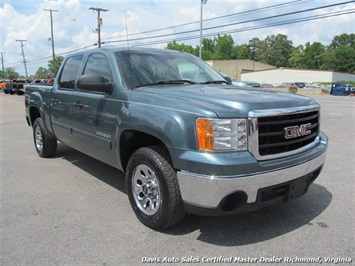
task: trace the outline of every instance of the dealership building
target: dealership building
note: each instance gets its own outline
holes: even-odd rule
[[[340,81],[355,81],[355,74],[344,73],[325,70],[314,70],[282,68],[277,68],[271,65],[266,64],[251,60],[214,60],[212,61],[207,61],[207,63],[217,70],[225,73],[233,79],[237,80],[254,81],[260,83],[264,83],[271,84],[275,86],[282,84],[284,82],[294,82],[317,83],[323,82],[334,83]]]

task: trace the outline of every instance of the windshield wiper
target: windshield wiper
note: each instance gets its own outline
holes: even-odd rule
[[[196,84],[196,82],[189,80],[182,79],[180,80],[164,80],[158,81],[154,83],[150,83],[139,85],[138,84],[137,89],[138,87],[142,87],[156,85],[174,84],[182,84],[187,83],[192,84]]]
[[[226,84],[230,84],[230,83],[224,80],[210,80],[212,81],[208,81],[200,83],[201,84],[221,84],[225,83]]]
[[[196,82],[190,80],[184,79],[180,79],[182,80],[166,80],[158,81],[157,84],[184,84],[182,83],[196,84]]]

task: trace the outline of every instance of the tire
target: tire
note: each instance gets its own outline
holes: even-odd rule
[[[44,124],[42,118],[38,117],[35,121],[33,125],[33,134],[34,144],[37,152],[40,157],[46,158],[51,157],[56,153],[57,145],[57,141],[53,136],[53,135],[47,133],[44,127]]]
[[[140,222],[152,229],[160,229],[167,228],[176,224],[184,218],[185,212],[183,208],[181,196],[176,174],[175,170],[172,167],[167,158],[169,158],[167,151],[163,147],[155,146],[141,148],[134,152],[128,163],[125,178],[128,197],[132,208]]]

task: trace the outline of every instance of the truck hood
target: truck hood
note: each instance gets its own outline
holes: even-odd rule
[[[189,109],[194,108],[208,110],[213,112],[219,117],[244,117],[248,116],[249,111],[272,109],[288,108],[313,105],[317,104],[315,100],[308,97],[275,91],[267,89],[249,88],[242,88],[230,85],[216,84],[205,85],[205,84],[196,84],[191,85],[163,85],[142,87],[138,89],[145,94],[154,94],[155,99],[159,98],[159,102],[155,103],[161,106],[169,107],[171,104],[183,106]]]

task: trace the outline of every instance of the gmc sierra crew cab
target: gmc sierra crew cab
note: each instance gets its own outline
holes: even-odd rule
[[[320,105],[312,98],[256,88],[234,86],[206,63],[193,55],[177,51],[142,48],[108,48],[104,47],[75,53],[66,57],[52,86],[27,86],[25,94],[26,120],[32,128],[35,148],[40,157],[49,157],[55,154],[58,141],[110,165],[124,172],[128,198],[137,218],[145,225],[154,229],[168,228],[182,220],[186,212],[202,215],[224,215],[253,210],[267,205],[290,201],[304,194],[319,175],[325,162],[328,138],[320,129]]]

